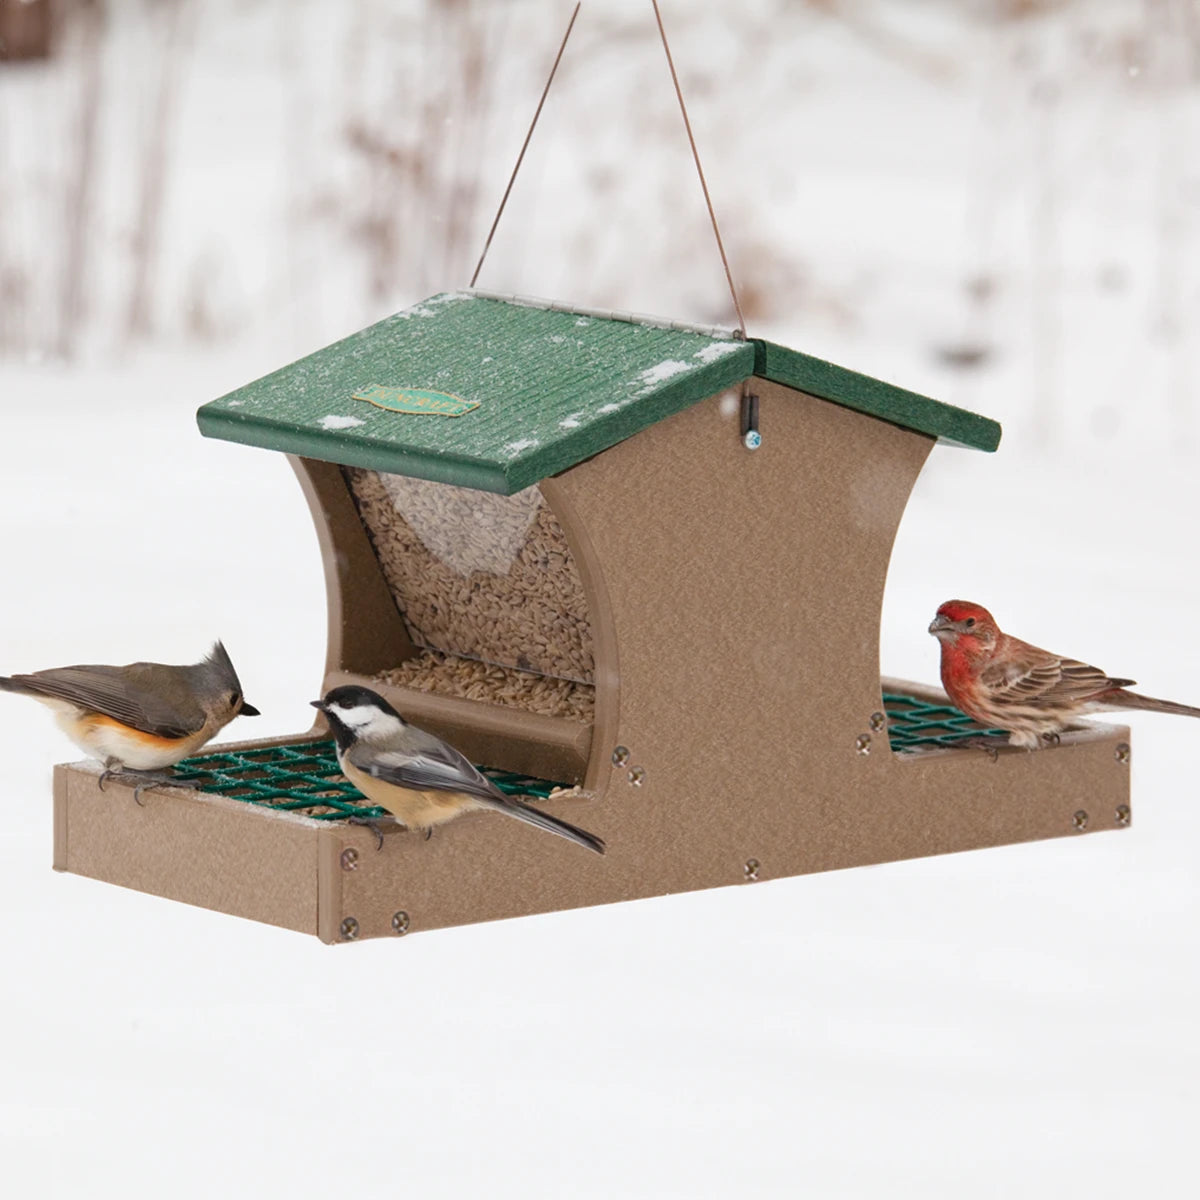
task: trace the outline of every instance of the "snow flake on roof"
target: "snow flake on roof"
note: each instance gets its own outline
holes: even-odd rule
[[[666,360],[646,369],[639,373],[638,381],[642,386],[636,395],[641,396],[651,393],[661,383],[677,375],[695,369],[695,364],[684,361],[674,360]]]
[[[459,292],[452,292],[436,296],[396,314],[398,318],[407,320],[413,317],[431,318],[437,315],[437,310],[442,306],[471,298],[468,294]]]
[[[745,343],[733,342],[714,342],[703,347],[694,353],[693,357],[702,363],[708,364],[730,353],[737,351]]]
[[[364,421],[353,416],[330,414],[323,417],[319,423],[324,430],[331,430],[347,429],[365,425]]]

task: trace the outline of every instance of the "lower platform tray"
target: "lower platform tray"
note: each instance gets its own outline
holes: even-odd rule
[[[345,818],[381,816],[339,774],[331,743],[315,734],[217,747],[178,766],[181,779],[197,788],[146,788],[136,803],[132,783],[117,776],[100,790],[98,763],[58,765],[54,778],[54,867],[61,870],[318,936],[327,943],[403,935],[409,932],[1016,842],[1126,827],[1130,822],[1128,729],[1094,724],[1064,734],[1060,745],[1033,752],[1011,750],[997,737],[998,754],[952,746],[955,741],[983,734],[934,690],[885,679],[885,713],[870,714],[858,739],[816,751],[784,795],[739,785],[738,763],[730,761],[730,778],[712,781],[712,793],[736,797],[736,820],[729,820],[728,807],[656,766],[633,788],[631,771],[606,759],[593,794],[551,796],[555,783],[506,772],[490,772],[497,785],[605,838],[609,851],[602,857],[513,820],[480,811],[437,829],[431,838],[384,824],[382,848],[373,830]]]

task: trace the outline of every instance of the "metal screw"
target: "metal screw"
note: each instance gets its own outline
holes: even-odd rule
[[[1089,823],[1089,816],[1087,812],[1081,809],[1075,812],[1072,819],[1073,826],[1078,831],[1082,831],[1086,829]]]
[[[408,932],[410,923],[409,914],[402,910],[394,913],[391,922],[392,930],[399,936],[403,936]]]
[[[857,736],[855,744],[856,751],[860,755],[865,756],[870,753],[871,736],[867,733],[863,733]]]
[[[351,916],[343,919],[340,926],[340,932],[343,939],[348,940],[353,940],[357,938],[359,933],[359,926],[357,920]]]
[[[640,767],[632,767],[628,774],[628,780],[631,785],[637,787],[642,786],[646,773],[644,769]]]
[[[630,755],[630,751],[625,746],[619,745],[613,750],[611,758],[612,764],[616,767],[622,767],[629,761]]]
[[[757,449],[762,445],[762,434],[757,430],[752,429],[747,431],[742,438],[745,448],[752,451]]]
[[[880,732],[886,727],[886,717],[884,713],[878,711],[871,714],[869,720],[869,724],[872,731],[876,732]]]
[[[1117,762],[1123,765],[1128,765],[1131,760],[1131,746],[1127,743],[1119,743],[1115,749],[1115,758]]]
[[[1131,813],[1129,805],[1120,805],[1116,808],[1115,817],[1117,826],[1122,827],[1126,827],[1130,825],[1131,821]]]
[[[348,871],[352,871],[357,869],[359,856],[358,852],[354,847],[350,847],[343,850],[340,857],[340,863],[343,870]]]
[[[760,864],[757,859],[751,858],[745,862],[743,869],[745,880],[749,882],[758,881],[759,877]]]

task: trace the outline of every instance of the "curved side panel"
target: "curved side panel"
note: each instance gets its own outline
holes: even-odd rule
[[[288,456],[308,503],[317,534],[325,572],[328,613],[328,637],[325,677],[340,671],[370,676],[393,667],[416,653],[391,594],[339,466],[312,459]]]
[[[591,542],[587,525],[570,499],[570,489],[564,486],[560,477],[545,480],[538,486],[562,530],[576,565],[585,593],[593,643],[595,699],[595,714],[591,740],[591,753],[583,787],[601,797],[611,777],[611,753],[616,744],[619,725],[620,683],[618,647],[611,603],[602,567]]]
[[[763,445],[751,453],[740,444],[737,407],[712,396],[557,478],[555,504],[570,501],[570,525],[587,533],[580,545],[591,587],[601,578],[608,598],[596,602],[617,643],[605,658],[621,663],[618,719],[597,730],[593,767],[609,775],[610,862],[627,853],[633,863],[653,845],[662,891],[740,880],[746,860],[762,862],[762,876],[891,858],[886,814],[876,807],[887,792],[888,755],[859,756],[854,742],[880,704],[879,617],[891,548],[914,482],[934,440],[757,378]],[[604,751],[619,743],[628,747],[640,787],[629,787],[626,771],[614,772]]]

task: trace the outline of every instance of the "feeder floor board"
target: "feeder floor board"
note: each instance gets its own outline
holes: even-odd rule
[[[1060,745],[1035,752],[1003,748],[993,762],[984,751],[934,747],[913,754],[871,750],[873,784],[851,796],[811,795],[799,779],[792,794],[745,806],[735,819],[706,810],[701,796],[694,797],[697,821],[689,831],[664,829],[645,793],[626,784],[627,767],[612,766],[610,783],[599,800],[568,797],[544,804],[546,810],[602,835],[609,845],[603,858],[500,815],[473,813],[436,830],[433,837],[385,826],[382,850],[370,828],[270,808],[217,794],[159,787],[144,790],[136,805],[131,781],[114,778],[100,791],[98,765],[88,762],[55,767],[54,867],[65,871],[318,936],[328,943],[417,931],[955,851],[1123,827],[1129,823],[1128,729],[1096,725],[1064,734]],[[218,763],[234,753],[253,756],[274,748],[312,745],[311,735],[217,747],[201,758]],[[937,703],[939,693],[887,680],[885,690]]]

